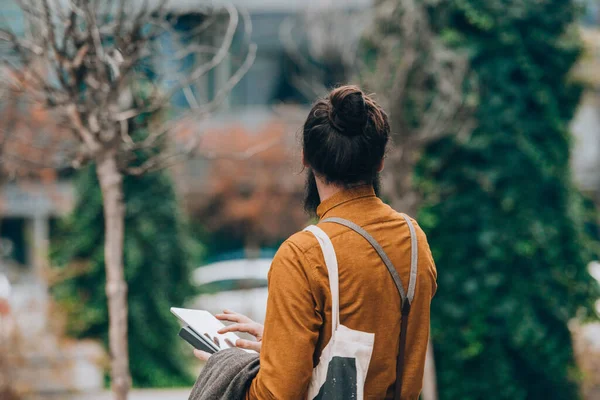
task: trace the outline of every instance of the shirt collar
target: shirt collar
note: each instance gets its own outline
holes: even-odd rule
[[[375,193],[372,185],[360,185],[352,188],[344,189],[336,193],[322,202],[320,204],[317,209],[317,214],[320,220],[331,210],[336,207],[347,202],[361,198],[368,197],[375,197]]]

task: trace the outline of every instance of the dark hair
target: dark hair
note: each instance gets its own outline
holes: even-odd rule
[[[313,106],[305,122],[303,129],[303,147],[305,160],[313,171],[328,182],[345,186],[361,182],[373,183],[385,153],[390,134],[390,129],[387,115],[379,105],[369,96],[365,94],[356,86],[337,87],[325,98],[318,100]]]

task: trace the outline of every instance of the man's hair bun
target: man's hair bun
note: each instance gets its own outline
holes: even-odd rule
[[[347,136],[353,136],[362,134],[368,119],[368,108],[362,91],[356,86],[349,85],[337,88],[332,91],[329,96],[330,107],[329,114],[329,119],[332,127],[341,133]]]

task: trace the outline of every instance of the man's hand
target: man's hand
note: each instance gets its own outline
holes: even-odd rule
[[[223,321],[235,322],[234,323],[218,331],[219,334],[230,332],[245,332],[255,337],[257,341],[238,339],[235,344],[238,348],[248,349],[260,352],[262,339],[264,328],[262,324],[255,322],[246,316],[229,310],[224,310],[223,314],[217,314],[216,318]]]
[[[194,350],[194,356],[202,361],[208,361],[208,360],[211,355],[210,353],[201,350],[195,349]]]
[[[222,314],[215,315],[216,318],[223,321],[233,322],[234,323],[218,331],[219,334],[223,334],[229,332],[245,332],[255,337],[256,341],[240,339],[236,341],[235,346],[240,348],[253,350],[259,352],[261,348],[261,344],[264,328],[262,324],[255,322],[246,316],[229,310],[224,310]],[[194,356],[203,361],[207,361],[212,354],[196,349],[194,351]]]

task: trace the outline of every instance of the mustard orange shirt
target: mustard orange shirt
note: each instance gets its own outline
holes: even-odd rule
[[[292,400],[305,398],[313,369],[331,336],[331,299],[327,270],[319,244],[312,233],[303,231],[295,234],[282,244],[271,265],[268,281],[268,298],[259,372],[249,388],[246,399],[265,399]],[[319,227],[325,231],[331,239],[336,252],[339,266],[340,298],[340,319],[342,324],[352,329],[375,333],[374,348],[365,384],[365,399],[393,399],[401,316],[399,294],[387,269],[373,248],[362,236],[343,226],[333,223],[320,223]],[[341,217],[360,225],[378,241],[395,266],[406,290],[409,278],[411,246],[409,229],[403,217],[376,197],[372,186],[360,186],[339,192],[320,204],[317,211],[319,218]],[[403,399],[417,399],[421,390],[430,324],[430,302],[436,290],[436,270],[425,235],[414,220],[419,245],[418,272],[415,295],[409,315],[402,394]]]

